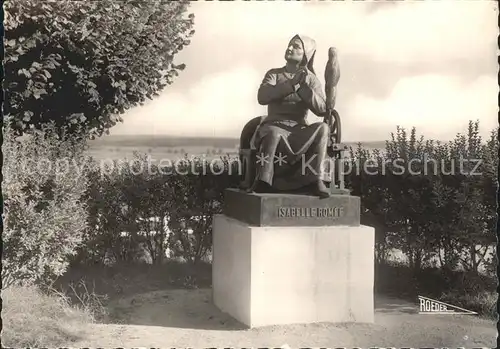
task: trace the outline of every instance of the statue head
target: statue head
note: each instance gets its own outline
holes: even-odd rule
[[[314,40],[306,36],[297,34],[291,39],[285,52],[285,60],[288,62],[292,62],[297,63],[301,66],[307,67],[311,72],[315,73],[313,67],[314,58],[316,50],[316,44]]]

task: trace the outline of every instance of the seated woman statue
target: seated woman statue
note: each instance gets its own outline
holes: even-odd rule
[[[252,141],[257,155],[256,173],[255,180],[250,190],[255,192],[302,191],[322,197],[329,197],[329,191],[323,180],[324,172],[322,168],[327,151],[329,128],[326,122],[316,122],[308,125],[306,119],[308,110],[321,117],[325,116],[326,110],[325,96],[320,83],[313,69],[313,62],[316,49],[314,40],[305,36],[296,35],[291,40],[285,53],[286,65],[281,68],[271,69],[266,73],[258,91],[258,100],[259,104],[268,106],[268,115],[264,117],[254,134]]]

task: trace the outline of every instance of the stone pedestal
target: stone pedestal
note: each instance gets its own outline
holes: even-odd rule
[[[360,222],[360,198],[349,195],[333,195],[329,198],[321,199],[313,196],[290,194],[256,194],[228,188],[225,192],[223,210],[224,214],[253,226],[322,226],[341,225],[358,226]]]
[[[344,195],[323,199],[300,195],[252,194],[228,190],[226,194],[224,215],[215,215],[213,226],[213,300],[218,308],[250,327],[284,324],[324,322],[374,322],[373,288],[374,282],[374,229],[359,224],[359,198]],[[246,215],[236,208],[244,208],[246,203]]]

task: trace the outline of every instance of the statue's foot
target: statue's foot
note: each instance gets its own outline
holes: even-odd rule
[[[258,180],[255,185],[253,189],[253,192],[258,193],[270,193],[274,192],[274,191],[273,187],[266,182],[259,180]]]
[[[328,188],[324,183],[322,180],[318,180],[314,188],[314,194],[320,197],[321,198],[326,198],[330,196],[330,192]]]

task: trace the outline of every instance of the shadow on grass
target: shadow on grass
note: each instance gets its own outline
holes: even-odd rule
[[[399,298],[393,297],[388,297],[385,295],[375,295],[374,303],[375,307],[375,311],[378,313],[391,314],[399,314],[403,313],[408,314],[418,314],[418,304],[415,300],[411,299],[405,300]]]
[[[56,281],[55,286],[59,289],[63,290],[72,284],[77,284],[82,281],[97,294],[107,295],[110,301],[142,293],[147,292],[169,289],[183,289],[206,288],[211,286],[211,265],[207,263],[199,263],[195,265],[181,262],[170,261],[162,265],[134,264],[119,264],[112,266],[104,266],[100,265],[92,266],[77,266],[72,268]]]
[[[109,306],[111,312],[107,323],[149,326],[157,326],[174,328],[195,329],[227,331],[235,331],[246,330],[247,327],[215,307],[212,302],[212,289],[206,289],[170,290],[166,290],[146,293],[122,299],[112,303]]]
[[[162,265],[132,264],[124,264],[112,266],[80,266],[71,268],[67,273],[56,281],[54,287],[59,290],[67,291],[71,284],[77,293],[84,283],[88,289],[96,294],[104,296],[108,299],[104,302],[106,316],[100,319],[100,323],[137,325],[197,329],[226,330],[244,330],[246,327],[218,309],[212,304],[211,279],[211,264],[207,263],[192,264],[170,261]],[[79,301],[71,295],[76,292],[66,292],[75,302]]]

